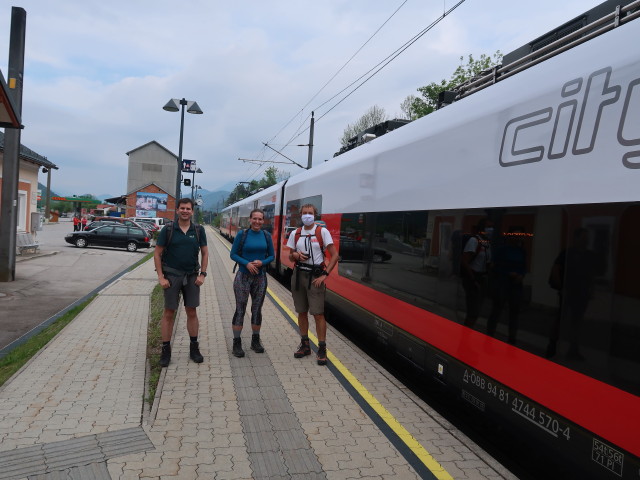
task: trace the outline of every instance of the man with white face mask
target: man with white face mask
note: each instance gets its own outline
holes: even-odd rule
[[[294,358],[302,358],[311,354],[308,332],[309,325],[308,312],[313,315],[316,323],[316,333],[319,341],[317,359],[318,365],[326,365],[327,361],[326,338],[327,329],[324,314],[325,290],[326,292],[325,280],[336,265],[338,258],[336,249],[330,234],[327,229],[315,224],[317,213],[316,207],[310,203],[301,207],[301,217],[304,227],[299,228],[290,234],[287,245],[290,249],[289,259],[296,264],[291,284],[292,293],[295,309],[298,314],[298,322],[301,338],[301,343],[298,349],[294,354]],[[325,265],[324,250],[329,250],[330,256],[329,263]]]

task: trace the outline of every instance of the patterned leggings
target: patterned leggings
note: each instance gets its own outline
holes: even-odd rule
[[[263,304],[267,288],[267,277],[263,274],[254,275],[238,271],[234,280],[233,287],[236,300],[236,310],[233,317],[232,325],[238,326],[242,326],[244,322],[244,317],[249,297],[250,295],[252,300],[251,313],[251,325],[261,325],[262,321],[261,309]]]

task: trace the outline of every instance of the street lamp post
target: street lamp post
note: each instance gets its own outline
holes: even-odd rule
[[[203,172],[199,167],[197,170],[193,171],[192,187],[191,198],[194,199],[195,199],[194,195],[195,181],[195,174],[198,173],[203,173]],[[200,188],[202,187],[197,187]]]
[[[203,112],[195,101],[188,101],[183,98],[181,100],[175,99],[171,99],[163,108],[164,110],[172,112],[181,111],[180,135],[179,140],[179,144],[178,167],[177,172],[175,197],[176,207],[176,215],[177,213],[177,203],[180,197],[180,191],[182,164],[183,135],[184,127],[184,119],[185,105],[187,108],[187,113],[202,114]]]

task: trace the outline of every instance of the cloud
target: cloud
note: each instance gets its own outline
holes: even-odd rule
[[[53,175],[53,189],[68,193],[87,193],[95,183],[95,193],[125,194],[128,157],[125,153],[154,139],[177,155],[181,115],[161,110],[170,97],[196,100],[205,113],[201,115],[185,115],[183,157],[195,159],[204,172],[195,180],[210,192],[230,183],[261,177],[265,168],[272,165],[295,174],[301,169],[283,164],[258,165],[240,162],[237,158],[286,160],[261,145],[264,140],[306,166],[307,148],[294,145],[309,143],[307,128],[311,109],[317,113],[313,155],[317,163],[333,157],[344,128],[375,104],[386,109],[391,116],[400,111],[399,103],[423,84],[449,77],[463,55],[510,51],[599,3],[574,0],[563,2],[540,1],[534,5],[504,0],[465,3],[337,107],[336,103],[349,91],[328,100],[440,16],[454,2],[408,2],[388,21],[402,2],[379,4],[358,0],[218,2],[187,0],[180,3],[148,0],[129,1],[15,0],[11,3],[27,9],[27,32],[22,142],[61,167]],[[10,4],[0,2],[0,43],[9,42]],[[317,93],[386,20],[386,24],[324,89]],[[7,58],[0,55],[0,66],[7,64]],[[284,147],[294,137],[292,146]]]

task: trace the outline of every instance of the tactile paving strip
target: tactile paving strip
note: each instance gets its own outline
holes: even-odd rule
[[[3,479],[22,479],[26,477],[30,480],[84,479],[107,480],[111,479],[106,466],[106,461],[110,458],[154,449],[153,445],[141,427],[135,427],[126,429],[85,436],[63,441],[36,445],[23,448],[0,452],[0,471]]]
[[[287,397],[266,351],[259,355],[249,355],[237,361],[231,361],[231,366],[243,428],[247,442],[248,451],[254,478],[284,479],[294,478],[302,475],[309,479],[326,479],[326,475],[315,454]],[[220,312],[223,318],[232,318],[235,306],[226,300],[233,297],[231,282],[222,276],[222,269],[217,268],[214,272]],[[232,342],[231,329],[226,329],[227,342]]]

